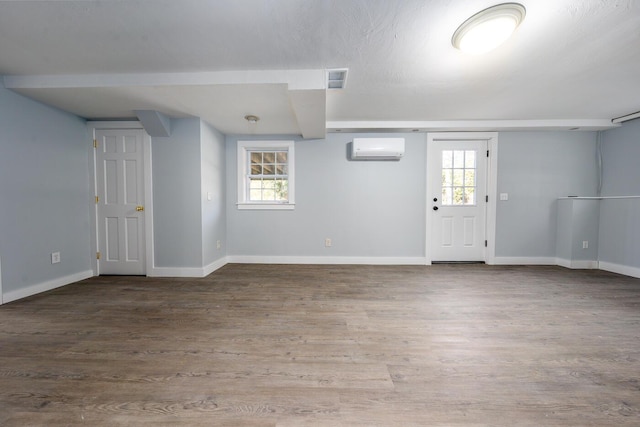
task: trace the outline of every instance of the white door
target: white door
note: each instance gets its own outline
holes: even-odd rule
[[[487,198],[487,140],[457,140],[437,139],[429,142],[428,153],[428,207],[431,211],[431,261],[485,261],[485,254]]]
[[[97,143],[96,152],[97,220],[99,257],[98,264],[98,274],[142,275],[146,273],[145,264],[145,237],[143,129],[106,129],[96,131],[95,138]]]

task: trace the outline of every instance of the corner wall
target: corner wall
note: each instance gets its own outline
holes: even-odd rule
[[[0,251],[2,275],[3,303],[74,282],[91,276],[90,245],[90,202],[92,195],[89,186],[88,160],[92,148],[84,120],[72,115],[29,99],[6,89],[0,84]],[[59,250],[61,263],[51,265],[51,254]]]
[[[498,193],[508,193],[508,201],[497,201],[496,254],[496,263],[505,264],[555,264],[557,223],[558,198],[571,195],[586,196],[595,196],[597,189],[596,149],[596,132],[500,132],[499,137],[498,176]]]
[[[601,268],[607,270],[629,275],[640,277],[640,119],[624,123],[620,128],[606,131],[602,133],[602,147],[603,177],[602,196],[626,196],[630,198],[614,199],[605,199],[601,201],[600,212],[599,259]]]
[[[150,275],[173,277],[201,277],[224,265],[224,244],[226,240],[225,193],[225,148],[224,135],[198,118],[183,119],[171,119],[172,134],[168,137],[152,137],[152,157],[154,208],[154,268]],[[217,248],[217,240],[221,240],[221,249]]]
[[[172,134],[168,137],[152,137],[152,160],[154,217],[154,267],[173,268],[202,268],[201,197],[200,119],[191,118],[189,119],[175,119],[171,121]]]
[[[201,121],[201,181],[202,251],[203,265],[205,273],[213,271],[225,263],[227,241],[226,224],[226,194],[225,183],[226,175],[225,138],[223,134],[205,122]]]

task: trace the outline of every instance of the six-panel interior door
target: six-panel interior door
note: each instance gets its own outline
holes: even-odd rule
[[[485,261],[485,246],[487,179],[487,140],[434,140],[429,152],[428,164],[429,176],[428,205],[431,210],[431,261]]]
[[[145,266],[145,235],[143,147],[143,131],[139,129],[123,130],[96,130],[96,181],[98,201],[97,210],[98,245],[100,253],[98,264],[99,274],[144,275],[146,271]]]

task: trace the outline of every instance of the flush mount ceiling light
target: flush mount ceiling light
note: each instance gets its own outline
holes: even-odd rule
[[[246,115],[244,118],[251,124],[256,124],[260,119],[258,116],[252,115]]]
[[[464,52],[475,54],[485,53],[499,46],[507,40],[523,20],[526,14],[526,10],[523,5],[516,3],[504,3],[490,7],[479,12],[472,16],[460,25],[453,35],[452,40],[453,46]]]

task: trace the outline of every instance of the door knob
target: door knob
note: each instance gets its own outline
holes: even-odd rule
[[[137,206],[136,208],[136,212],[137,211],[139,212],[144,211],[144,207],[142,206]]]
[[[437,211],[439,209],[438,206],[434,206],[433,209],[435,211]]]

